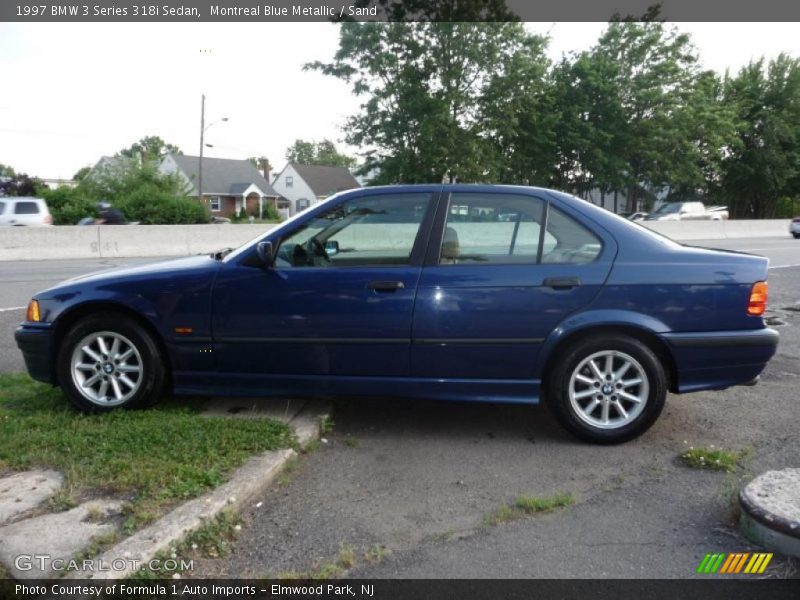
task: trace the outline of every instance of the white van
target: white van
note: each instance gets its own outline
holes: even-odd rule
[[[53,220],[46,203],[44,199],[31,197],[22,197],[0,196],[0,226],[48,226],[53,224]]]

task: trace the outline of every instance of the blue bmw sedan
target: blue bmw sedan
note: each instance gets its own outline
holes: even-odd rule
[[[70,280],[35,295],[15,336],[32,377],[61,387],[73,405],[86,412],[148,406],[169,386],[175,394],[331,396],[377,395],[467,401],[537,403],[543,398],[566,429],[583,439],[601,443],[624,442],[646,431],[661,414],[667,392],[684,393],[754,383],[776,350],[779,335],[765,325],[768,260],[760,256],[683,246],[575,197],[542,188],[479,185],[425,185],[369,188],[337,194],[238,249],[105,272]]]

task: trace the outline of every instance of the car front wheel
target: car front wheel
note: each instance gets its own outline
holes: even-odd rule
[[[85,412],[104,412],[118,407],[139,408],[149,406],[159,398],[163,389],[166,376],[164,364],[157,345],[148,331],[135,321],[122,315],[100,314],[80,321],[68,331],[62,342],[57,361],[59,383],[68,399],[79,409]]]
[[[587,337],[568,347],[548,378],[546,398],[553,413],[563,426],[581,439],[604,444],[620,443],[635,438],[649,429],[661,413],[666,398],[667,384],[663,366],[653,351],[639,339],[618,335]]]

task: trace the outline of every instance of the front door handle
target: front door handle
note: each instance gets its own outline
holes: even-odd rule
[[[580,279],[576,277],[555,277],[551,278],[545,278],[543,282],[543,286],[552,288],[556,290],[567,290],[581,285]]]
[[[401,281],[372,281],[367,284],[368,289],[378,292],[384,292],[389,293],[394,292],[405,287],[404,283]]]

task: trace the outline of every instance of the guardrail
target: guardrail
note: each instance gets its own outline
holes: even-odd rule
[[[237,225],[172,225],[5,227],[0,228],[0,261],[102,258],[182,256],[209,252],[226,247],[236,247],[270,230],[275,225]],[[788,237],[788,219],[778,220],[747,220],[656,222],[643,221],[638,223],[679,241],[759,237]]]

